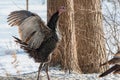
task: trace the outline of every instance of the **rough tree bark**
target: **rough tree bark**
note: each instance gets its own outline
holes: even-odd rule
[[[63,68],[66,69],[72,70],[74,71],[81,72],[81,71],[78,65],[77,53],[76,48],[75,30],[74,19],[74,7],[73,0],[49,0],[47,1],[48,17],[48,21],[52,13],[56,11],[60,6],[66,6],[67,10],[64,14],[63,13],[61,17],[60,15],[59,27],[59,31],[60,30],[62,36],[61,39],[60,43],[58,47],[55,51],[54,53],[56,54],[53,56],[53,60],[52,60],[55,64],[56,60],[57,62],[58,56],[55,58],[54,56],[58,54],[59,52],[59,58]]]
[[[103,36],[104,36],[102,24],[102,16],[101,11],[100,0],[74,0],[75,18],[75,25],[76,31],[75,29],[76,33],[77,47],[77,51],[78,55],[79,65],[83,73],[92,73],[104,71],[107,68],[105,67],[100,68],[99,66],[101,63],[106,61],[105,43]]]

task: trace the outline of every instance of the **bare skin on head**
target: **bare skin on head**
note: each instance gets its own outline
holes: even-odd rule
[[[63,12],[67,11],[66,10],[66,7],[65,6],[61,6],[58,10],[60,16]]]

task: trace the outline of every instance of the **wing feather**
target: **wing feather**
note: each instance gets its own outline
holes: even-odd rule
[[[22,41],[29,45],[30,48],[34,48],[35,49],[39,48],[41,44],[44,40],[46,37],[47,36],[50,34],[51,30],[52,29],[48,28],[39,16],[35,14],[28,11],[23,10],[21,11],[16,11],[11,13],[8,18],[8,21],[11,26],[17,25],[19,27],[19,31],[20,37]]]

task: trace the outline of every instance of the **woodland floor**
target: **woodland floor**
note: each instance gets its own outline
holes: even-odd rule
[[[82,74],[72,73],[70,74],[62,72],[64,71],[54,70],[50,70],[50,72],[49,72],[51,80],[120,80],[120,75],[116,75],[110,74],[103,78],[99,78],[98,75],[100,74]],[[14,76],[4,77],[0,77],[0,80],[36,80],[37,76],[37,73],[35,72],[33,73],[31,73],[22,75]],[[42,71],[41,75],[42,79],[40,80],[47,80],[47,79],[46,75],[44,71]]]

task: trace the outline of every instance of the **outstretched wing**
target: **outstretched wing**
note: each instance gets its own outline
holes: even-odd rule
[[[19,11],[15,11],[10,14],[8,18],[9,25],[13,26],[17,25],[18,27],[20,36],[22,41],[29,45],[29,47],[36,49],[39,48],[39,47],[43,41],[46,37],[46,36],[50,34],[51,30],[52,29],[48,28],[39,16],[29,11],[23,10]]]

